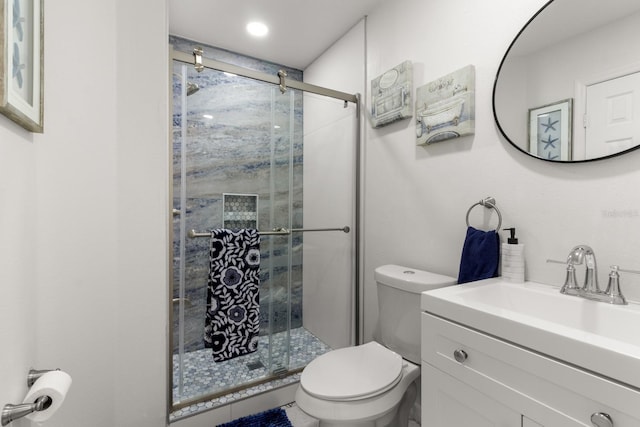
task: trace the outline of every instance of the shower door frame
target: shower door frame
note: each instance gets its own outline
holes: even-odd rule
[[[217,71],[230,73],[255,80],[278,85],[283,93],[289,88],[324,96],[344,101],[346,106],[348,102],[356,105],[355,167],[355,177],[354,226],[352,230],[354,234],[354,288],[353,324],[354,342],[360,345],[362,337],[361,328],[362,319],[361,312],[361,302],[362,298],[360,273],[361,257],[361,125],[361,94],[351,94],[291,79],[286,79],[286,72],[283,76],[264,73],[208,58],[202,56],[202,48],[196,48],[192,54],[171,49],[170,65],[176,61],[192,65],[197,69],[201,67]],[[214,398],[218,395],[206,395],[175,404],[173,400],[173,311],[173,303],[172,298],[174,282],[170,279],[168,305],[169,315],[168,344],[167,348],[168,374],[167,396],[169,413],[188,406]],[[171,269],[169,277],[173,277],[173,264],[169,263]],[[172,227],[169,227],[171,240],[173,235]],[[169,199],[172,203],[173,197],[171,193]],[[171,203],[169,210],[174,209]],[[243,386],[237,389],[247,388]],[[264,381],[273,380],[268,378]]]

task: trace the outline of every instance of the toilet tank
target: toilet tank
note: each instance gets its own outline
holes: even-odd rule
[[[420,294],[425,291],[452,285],[457,283],[457,279],[448,276],[396,265],[385,265],[375,269],[374,276],[377,283],[377,290],[379,314],[375,337],[376,341],[399,354],[404,358],[416,364],[420,364],[421,339],[420,302]]]

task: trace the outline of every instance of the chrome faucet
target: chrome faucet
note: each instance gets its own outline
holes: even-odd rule
[[[578,294],[595,295],[603,293],[598,286],[597,267],[594,251],[588,245],[578,245],[572,249],[567,258],[568,271],[570,266],[580,265],[584,262],[586,266],[586,270],[584,284],[582,288],[578,288]],[[564,292],[561,288],[562,293],[567,293],[575,295],[574,291],[567,291],[563,285]],[[575,276],[573,279],[573,283],[575,283]],[[573,272],[575,275],[575,266]],[[568,289],[572,289],[570,286]]]
[[[637,274],[640,274],[640,271],[620,269],[617,265],[612,265],[607,288],[605,291],[601,290],[598,283],[596,258],[593,249],[586,245],[578,245],[571,250],[566,261],[566,275],[565,282],[560,291],[564,294],[577,296],[592,300],[607,302],[613,304],[627,304],[625,297],[621,294],[619,283],[619,271]],[[579,286],[576,277],[575,266],[585,264],[586,270],[583,286]],[[547,262],[564,264],[564,262],[548,259]]]

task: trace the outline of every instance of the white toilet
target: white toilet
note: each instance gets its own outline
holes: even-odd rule
[[[379,427],[406,427],[418,393],[420,369],[420,292],[458,283],[455,278],[395,265],[384,265],[374,270],[377,284],[379,315],[375,341],[358,346],[333,350],[313,360],[302,372],[299,386],[296,392],[296,402],[300,409],[320,421],[320,426]]]

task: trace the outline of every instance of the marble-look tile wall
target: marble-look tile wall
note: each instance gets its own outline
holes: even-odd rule
[[[180,251],[180,233],[193,229],[201,232],[223,227],[222,193],[254,194],[258,196],[258,229],[269,230],[275,227],[302,228],[302,171],[303,167],[302,114],[302,93],[291,90],[282,95],[277,86],[208,69],[198,74],[192,65],[175,62],[173,72],[173,206],[185,216],[174,216],[174,298],[179,298],[180,256],[184,256],[184,296],[188,301],[184,307],[184,342],[186,351],[203,348],[202,337],[205,315],[209,238],[185,238],[184,255]],[[261,237],[261,335],[287,329],[291,317],[291,327],[302,326],[302,235]],[[204,47],[204,56],[224,62],[263,72],[274,74],[283,67],[291,78],[302,81],[302,72],[172,36],[170,42],[176,50],[190,52],[196,45]],[[198,90],[185,98],[181,96],[184,75],[189,82],[197,84]],[[178,304],[174,304],[174,352],[178,347]],[[186,175],[185,183],[181,179],[183,167]],[[185,230],[180,230],[181,220],[185,222]],[[293,287],[289,293],[289,279]],[[289,257],[293,263],[289,269]]]

